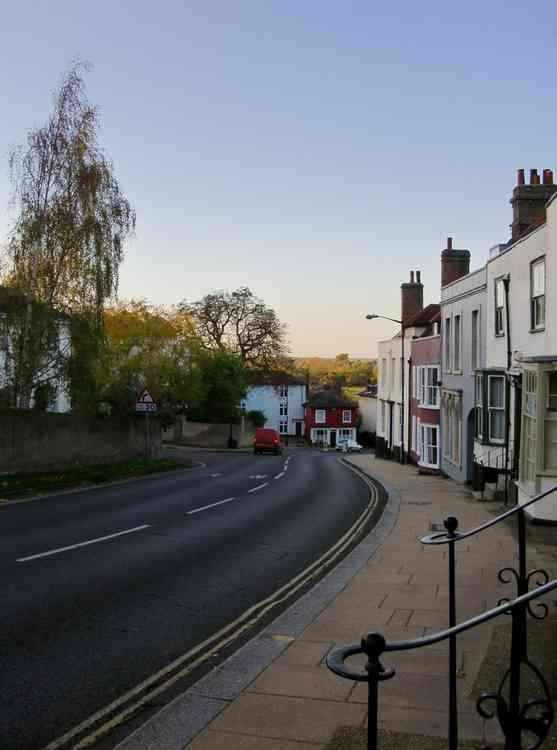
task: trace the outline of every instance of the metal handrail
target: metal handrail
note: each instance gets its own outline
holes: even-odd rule
[[[420,540],[422,544],[429,545],[436,545],[453,543],[467,538],[483,531],[518,512],[523,510],[549,495],[557,490],[557,485],[539,494],[522,505],[517,505],[485,523],[468,531],[462,532],[456,531],[456,525],[452,531],[449,530],[425,536]]]
[[[509,612],[557,588],[557,578],[513,600],[471,618],[453,627],[420,638],[388,642],[380,635],[375,633],[362,639],[361,643],[339,648],[329,653],[326,659],[327,667],[339,676],[356,681],[369,681],[369,672],[356,672],[345,668],[344,663],[346,659],[354,655],[365,654],[369,656],[370,648],[368,639],[373,637],[373,650],[378,653],[404,651],[420,648],[441,642],[486,622]]]

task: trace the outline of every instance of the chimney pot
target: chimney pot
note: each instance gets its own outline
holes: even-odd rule
[[[453,239],[452,237],[448,237],[447,240],[447,249],[451,250],[453,246]]]
[[[421,271],[416,271],[416,281],[419,285],[421,282]]]
[[[553,183],[553,173],[551,169],[544,169],[543,172],[543,184],[546,185],[552,185]]]
[[[534,185],[539,184],[539,176],[537,172],[537,169],[531,169],[530,172],[530,185]]]
[[[414,271],[411,271],[410,274],[410,283],[414,284]]]
[[[525,183],[525,173],[524,169],[518,169],[517,172],[517,184],[520,185],[524,185]]]

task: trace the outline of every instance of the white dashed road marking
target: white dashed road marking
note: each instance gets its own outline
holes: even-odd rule
[[[285,472],[283,471],[274,477],[274,479],[278,479],[282,478],[285,474]]]
[[[248,489],[248,493],[252,493],[257,491],[267,486],[268,486],[269,483],[267,481],[266,483],[259,485],[249,490]]]
[[[236,497],[231,497],[226,499],[192,510],[187,512],[187,515],[195,514],[200,512],[206,510],[228,503],[234,500]]]
[[[97,538],[59,548],[29,556],[17,559],[16,562],[25,562],[53,555],[94,544],[145,529],[150,527],[150,525],[147,524],[136,527]]]

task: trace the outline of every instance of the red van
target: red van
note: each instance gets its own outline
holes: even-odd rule
[[[279,455],[282,451],[282,447],[279,434],[276,430],[268,428],[257,428],[255,434],[253,441],[254,451],[255,454],[262,453],[269,451]]]

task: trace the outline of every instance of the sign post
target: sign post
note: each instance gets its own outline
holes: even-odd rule
[[[145,414],[146,455],[146,459],[150,459],[150,438],[149,417],[149,413],[157,413],[157,405],[146,388],[137,400],[135,408],[136,412]]]

